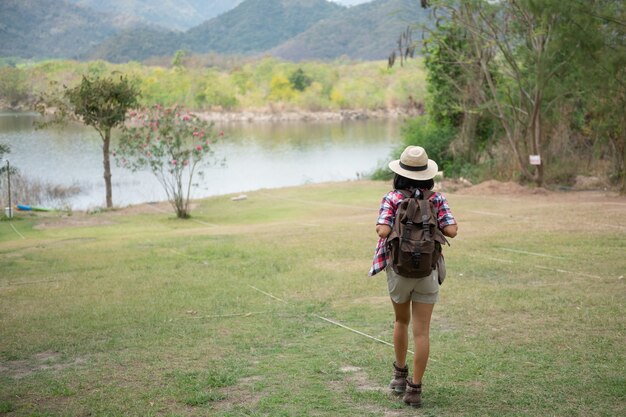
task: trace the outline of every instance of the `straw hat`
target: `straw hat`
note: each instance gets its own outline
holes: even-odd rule
[[[435,161],[428,159],[428,156],[424,148],[417,146],[408,146],[402,153],[399,160],[394,160],[389,163],[389,168],[394,172],[406,178],[417,180],[426,180],[434,178],[438,171],[438,166]]]

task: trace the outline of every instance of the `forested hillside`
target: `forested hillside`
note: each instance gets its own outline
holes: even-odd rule
[[[56,57],[77,58],[86,52],[96,44],[133,25],[139,23],[136,19],[99,13],[89,9],[72,5],[63,1],[52,2],[48,0],[1,0],[0,5],[0,57],[16,56],[26,58],[52,58]]]
[[[68,0],[69,2],[88,7],[95,10],[112,14],[118,14],[140,18],[146,23],[155,24],[171,30],[186,30],[232,9],[244,0],[122,0]]]
[[[325,0],[247,0],[236,8],[225,14],[188,31],[185,38],[186,46],[193,51],[198,52],[238,53],[259,52],[269,49],[305,31],[319,21],[328,18],[343,8]]]
[[[396,40],[409,24],[413,25],[422,20],[424,12],[414,0],[379,0],[368,2],[346,2],[353,7],[348,7],[326,0],[223,0],[202,1],[198,0],[172,1],[137,0],[101,2],[93,0],[5,0],[0,3],[0,56],[36,59],[57,58],[88,59],[102,59],[118,63],[172,55],[180,49],[193,53],[209,53],[255,55],[272,53],[287,59],[331,59],[343,56],[359,59],[385,59],[396,46]],[[185,31],[176,30],[220,11],[226,11]]]
[[[289,40],[271,51],[272,55],[291,60],[336,58],[342,56],[358,59],[374,60],[387,58],[396,45],[399,35],[409,26],[415,28],[426,19],[428,13],[421,8],[419,1],[409,0],[379,0],[347,9],[328,19],[319,22],[305,32]]]

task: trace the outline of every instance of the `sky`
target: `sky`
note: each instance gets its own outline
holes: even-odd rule
[[[349,6],[369,2],[374,0],[329,0],[343,5]]]

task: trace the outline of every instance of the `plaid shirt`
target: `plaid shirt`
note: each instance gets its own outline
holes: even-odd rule
[[[377,224],[387,225],[393,228],[396,210],[400,202],[404,199],[404,195],[396,189],[386,194],[382,200],[378,218]],[[446,199],[440,192],[435,192],[430,199],[437,210],[437,216],[440,229],[442,229],[446,226],[456,224],[456,220],[452,214]],[[372,266],[368,275],[372,276],[385,269],[390,255],[387,249],[387,238],[380,238],[377,244]]]

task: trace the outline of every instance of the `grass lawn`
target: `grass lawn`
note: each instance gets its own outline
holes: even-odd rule
[[[432,320],[431,359],[424,382],[423,408],[411,410],[387,391],[393,360],[393,348],[320,319],[324,317],[384,341],[392,341],[393,317],[383,275],[366,277],[376,241],[374,227],[378,206],[388,184],[364,181],[251,192],[245,201],[233,202],[226,196],[198,201],[190,221],[176,220],[164,205],[148,205],[98,214],[58,217],[48,213],[0,223],[0,415],[15,416],[509,416],[626,416],[626,199],[600,193],[485,195],[478,193],[445,193],[460,224],[459,235],[446,250],[448,275]]]

